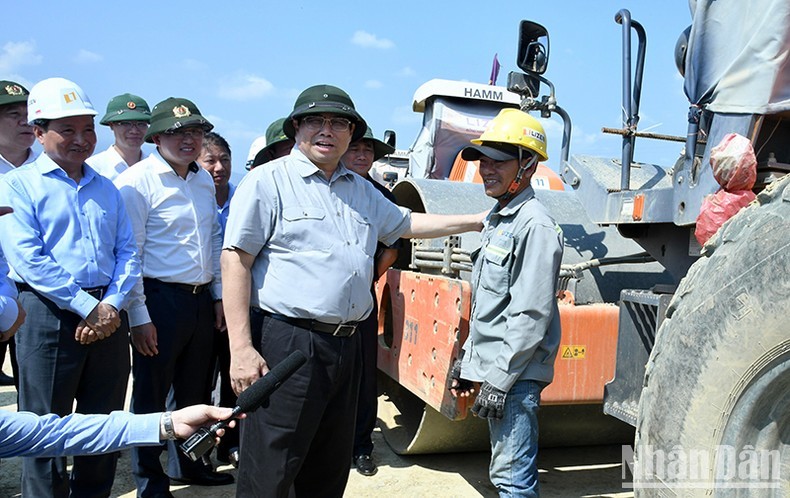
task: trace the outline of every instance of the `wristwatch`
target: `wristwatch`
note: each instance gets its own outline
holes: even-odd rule
[[[170,411],[165,411],[162,415],[160,419],[160,435],[162,435],[168,440],[176,440],[177,438],[174,429],[172,420],[172,416]]]

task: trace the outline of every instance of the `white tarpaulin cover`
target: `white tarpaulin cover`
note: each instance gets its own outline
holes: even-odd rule
[[[685,92],[691,103],[701,105],[714,112],[745,114],[765,114],[790,110],[790,0],[689,0],[693,20],[685,66]]]

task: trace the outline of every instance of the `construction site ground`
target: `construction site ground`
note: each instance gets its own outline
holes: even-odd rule
[[[379,467],[378,473],[371,477],[364,477],[351,469],[345,497],[378,497],[387,495],[410,497],[494,497],[498,495],[486,476],[489,457],[487,452],[407,456],[400,456],[391,451],[377,428],[372,437],[375,445],[374,457]],[[623,484],[620,445],[541,449],[539,458],[541,497],[633,497],[632,493]],[[0,463],[0,497],[20,497],[21,458],[10,458]],[[136,489],[130,470],[130,451],[123,451],[119,463],[111,497],[134,498]],[[223,498],[235,496],[235,485],[216,487],[181,486],[172,485],[171,491],[176,498],[197,497]],[[16,390],[12,387],[0,387],[0,409],[16,411]],[[235,475],[236,470],[229,466],[222,466],[217,470]],[[7,362],[3,370],[10,374],[10,367]]]

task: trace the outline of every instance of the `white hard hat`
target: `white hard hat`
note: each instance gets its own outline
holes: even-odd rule
[[[49,78],[39,82],[33,86],[28,97],[28,124],[37,119],[57,119],[74,116],[89,115],[93,116],[97,113],[84,91],[75,82],[62,78]]]
[[[253,142],[250,147],[246,164],[246,169],[250,170],[253,164],[258,153],[266,147],[267,143],[266,137],[267,136],[263,135],[256,138]]]

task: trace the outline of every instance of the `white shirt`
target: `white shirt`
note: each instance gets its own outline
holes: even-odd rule
[[[129,166],[122,157],[113,144],[106,150],[94,155],[86,160],[86,163],[103,176],[114,181],[116,177],[129,168]],[[142,159],[142,150],[141,157]]]
[[[15,166],[0,154],[0,176],[14,170]],[[33,162],[37,156],[32,149],[28,149],[28,156],[26,160],[21,164],[24,165]]]
[[[182,179],[162,157],[157,150],[141,161],[118,176],[114,182],[120,191],[130,217],[141,261],[143,277],[157,279],[165,282],[198,285],[212,283],[211,292],[215,299],[221,299],[220,260],[222,236],[217,214],[214,183],[211,175],[193,162],[186,178]],[[141,282],[132,293],[129,310],[130,326],[136,326],[150,322]]]

